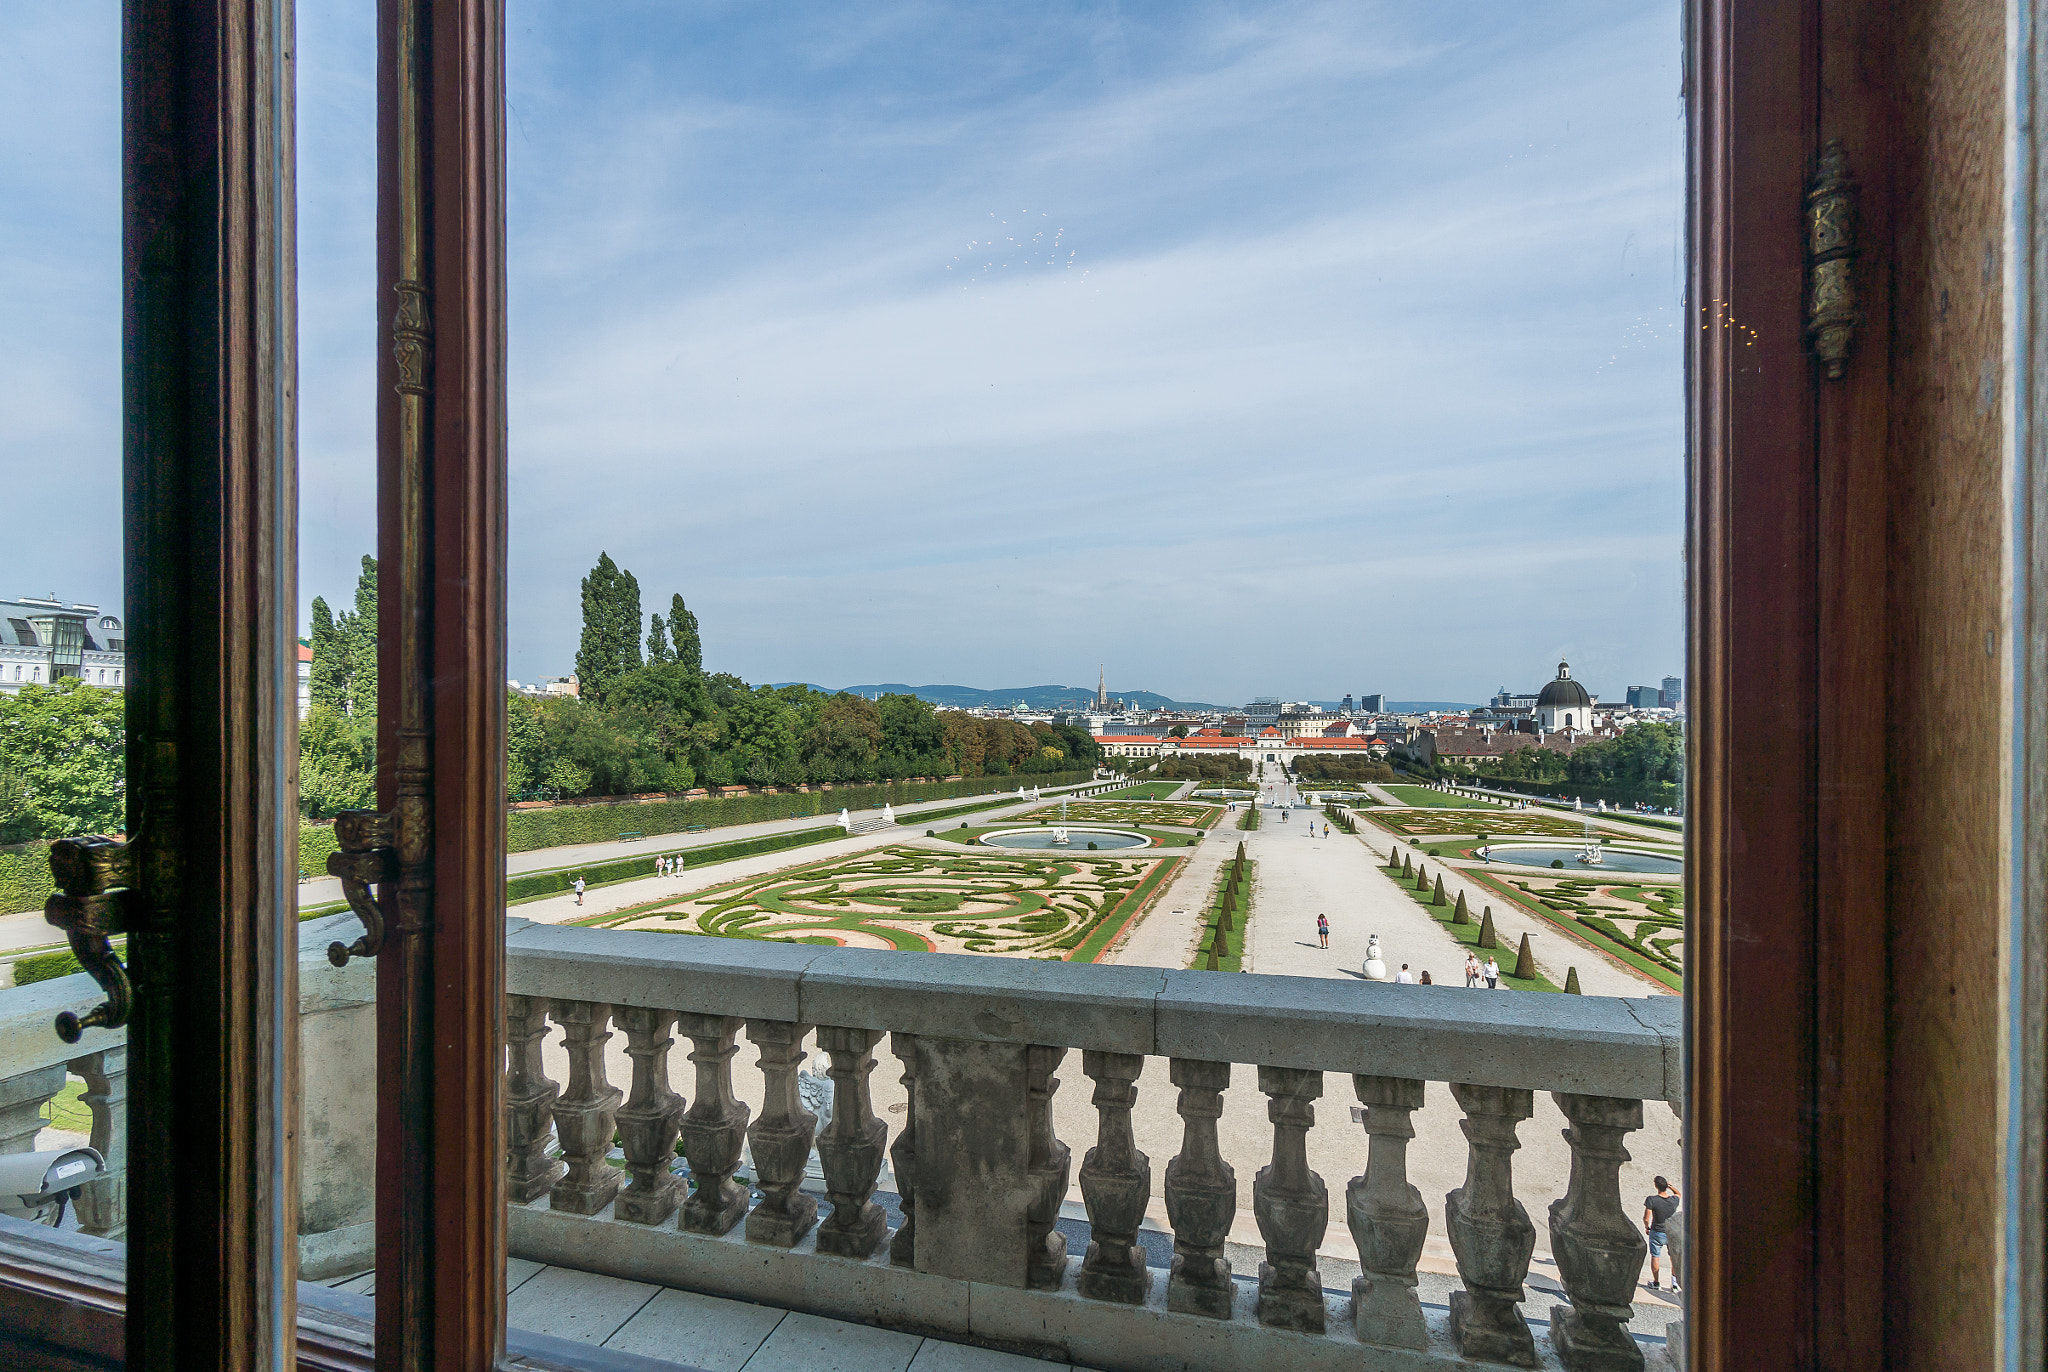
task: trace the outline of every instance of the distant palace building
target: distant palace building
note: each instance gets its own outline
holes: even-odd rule
[[[0,692],[15,694],[26,684],[50,685],[67,677],[112,690],[125,688],[125,631],[120,617],[101,613],[97,605],[81,603],[65,604],[62,600],[26,597],[10,602],[0,602]]]

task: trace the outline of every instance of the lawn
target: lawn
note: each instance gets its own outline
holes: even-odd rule
[[[1184,781],[1156,781],[1129,785],[1112,791],[1100,793],[1094,799],[1149,800],[1164,799],[1171,796],[1184,785]]]
[[[1094,960],[1158,890],[1178,859],[1156,859],[1136,864],[1078,854],[939,853],[920,848],[895,847],[734,882],[581,922],[597,926],[789,942],[883,946],[903,950],[964,952],[1047,959]]]
[[[1503,809],[1508,808],[1497,802],[1441,792],[1424,786],[1401,784],[1387,784],[1382,788],[1403,804],[1422,807]]]

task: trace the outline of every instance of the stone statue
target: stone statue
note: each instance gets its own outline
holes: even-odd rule
[[[1381,947],[1376,934],[1369,936],[1367,955],[1362,968],[1364,975],[1369,979],[1377,981],[1387,981],[1386,965],[1383,959]]]
[[[818,1118],[813,1137],[822,1137],[830,1126],[834,1105],[834,1085],[829,1075],[830,1055],[821,1051],[813,1054],[806,1066],[797,1072],[797,1091],[804,1107]],[[823,1175],[821,1159],[814,1145],[806,1166],[806,1176],[820,1179]]]

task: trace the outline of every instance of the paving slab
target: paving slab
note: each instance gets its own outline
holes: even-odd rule
[[[654,1285],[552,1266],[532,1275],[507,1297],[507,1323],[511,1328],[593,1345],[603,1345],[662,1289]]]
[[[910,1365],[909,1372],[1058,1372],[1069,1365],[968,1345],[948,1343],[937,1339],[926,1339]]]
[[[740,1372],[778,1325],[787,1317],[787,1312],[776,1308],[664,1288],[604,1343],[607,1349],[666,1359],[708,1372]]]
[[[756,1372],[907,1372],[923,1341],[917,1336],[793,1312],[780,1322],[746,1365]]]

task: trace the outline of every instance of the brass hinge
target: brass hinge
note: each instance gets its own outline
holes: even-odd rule
[[[109,998],[82,1016],[66,1010],[55,1018],[55,1031],[65,1043],[78,1044],[86,1028],[120,1028],[128,1022],[132,1008],[132,987],[125,967],[111,946],[110,935],[127,933],[132,882],[130,845],[102,835],[57,840],[50,846],[49,859],[57,891],[45,901],[46,922],[65,931],[74,956]]]
[[[394,812],[344,811],[337,816],[335,826],[339,850],[327,856],[327,871],[341,879],[344,897],[365,928],[365,933],[351,944],[334,941],[327,950],[329,959],[336,967],[344,967],[352,956],[377,956],[383,943],[386,922],[380,900],[370,896],[370,886],[377,885],[380,897],[386,894],[389,884],[396,880],[398,863]]]
[[[1854,331],[1860,322],[1853,269],[1857,251],[1856,183],[1850,174],[1841,140],[1829,140],[1820,154],[1814,180],[1806,198],[1809,268],[1808,339],[1829,380],[1844,377]]]

